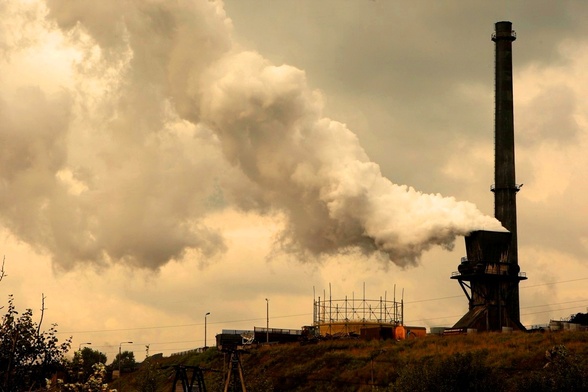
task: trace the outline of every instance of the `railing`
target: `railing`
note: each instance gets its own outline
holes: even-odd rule
[[[491,184],[490,187],[490,191],[494,193],[495,193],[496,190],[507,190],[511,189],[516,191],[518,193],[524,184],[515,184],[514,187],[509,187],[509,186],[497,188],[495,184]]]
[[[172,353],[171,352],[170,356],[175,356],[191,354],[196,353],[201,353],[205,351],[206,349],[202,347],[200,348],[178,352]]]
[[[300,330],[287,329],[269,328],[269,331],[267,328],[263,327],[254,327],[254,332],[261,332],[263,333],[268,332],[271,334],[278,334],[297,335],[301,335],[302,331]]]
[[[505,37],[510,38],[516,39],[516,32],[515,30],[511,30],[510,35],[501,35],[501,38]],[[493,32],[491,35],[492,40],[494,41],[497,39],[497,35],[496,32]]]
[[[503,269],[499,269],[497,270],[493,268],[489,268],[487,264],[484,270],[479,272],[474,268],[473,267],[469,269],[466,273],[481,273],[489,275],[508,275],[508,271],[507,271]],[[455,277],[463,275],[462,274],[462,273],[458,271],[454,271],[451,273],[451,277]],[[516,275],[521,278],[527,278],[526,272],[520,272]]]

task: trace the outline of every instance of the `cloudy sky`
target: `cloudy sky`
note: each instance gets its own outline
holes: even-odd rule
[[[511,20],[518,36],[513,45],[517,182],[525,184],[518,196],[519,260],[529,279],[521,283],[521,322],[528,327],[586,311],[588,271],[588,174],[588,100],[584,95],[588,80],[588,6],[580,2],[530,2],[333,0],[117,1],[9,0],[0,3],[0,246],[6,275],[0,284],[3,304],[12,293],[19,308],[32,308],[38,317],[45,296],[44,326],[57,322],[60,338],[73,337],[73,349],[87,342],[113,359],[121,341],[142,360],[146,350],[168,354],[204,346],[204,316],[208,311],[208,345],[222,329],[247,329],[265,325],[267,297],[272,328],[298,328],[311,323],[313,295],[323,297],[330,284],[333,298],[362,295],[364,284],[367,299],[404,294],[406,324],[451,327],[467,310],[467,301],[458,284],[449,278],[464,254],[463,234],[476,229],[500,229],[492,217],[494,45],[490,38],[496,21]]]

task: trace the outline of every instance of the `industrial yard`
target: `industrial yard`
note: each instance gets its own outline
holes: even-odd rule
[[[6,41],[2,48],[12,60],[2,65],[6,88],[0,96],[0,146],[5,144],[0,182],[6,195],[0,209],[0,229],[6,254],[0,266],[0,280],[8,300],[0,326],[0,391],[139,391],[143,392],[270,391],[588,391],[588,312],[585,286],[588,245],[585,195],[588,102],[583,91],[588,49],[582,7],[547,12],[548,6],[496,12],[479,6],[441,13],[443,6],[413,5],[402,14],[386,3],[293,2],[242,8],[239,1],[107,2],[107,6],[72,6],[61,0],[39,0],[2,8]],[[481,40],[481,23],[503,13],[512,16],[521,32],[519,44],[512,22],[496,18],[494,32]],[[494,49],[494,106],[490,84],[490,41]],[[40,316],[32,311],[36,293],[41,294]],[[381,292],[366,293],[366,282]],[[494,177],[490,179],[492,143]],[[574,282],[574,289],[554,286]],[[489,130],[492,109],[495,132]],[[352,291],[363,280],[362,292]]]
[[[495,47],[495,182],[490,188],[494,194],[495,216],[506,230],[498,231],[476,230],[465,236],[467,254],[451,277],[459,283],[468,300],[469,310],[452,328],[442,328],[440,333],[426,334],[426,328],[404,325],[404,297],[397,301],[395,287],[392,301],[385,294],[378,299],[366,299],[364,290],[361,298],[332,299],[331,289],[314,299],[313,324],[298,331],[269,329],[269,311],[265,328],[256,328],[252,331],[225,331],[217,336],[217,347],[196,353],[146,363],[136,379],[147,379],[141,372],[150,371],[159,378],[159,390],[203,390],[244,391],[461,391],[588,391],[588,333],[581,326],[536,329],[529,333],[520,320],[519,283],[528,278],[520,268],[518,258],[516,196],[523,185],[515,182],[512,47],[517,35],[508,21],[496,22],[496,30],[492,36]],[[175,369],[175,377],[164,372],[164,364]],[[131,376],[118,382],[134,384]]]
[[[526,391],[585,390],[588,386],[588,333],[583,331],[482,333],[451,336],[430,335],[421,338],[398,341],[390,340],[340,339],[320,342],[313,345],[301,345],[297,343],[274,345],[262,345],[243,352],[241,356],[244,379],[248,391],[420,391],[441,390],[464,391]],[[225,354],[212,348],[204,352],[162,358],[152,362],[146,361],[139,370],[124,377],[122,381],[129,387],[137,380],[144,379],[148,371],[157,382],[157,391],[168,391],[172,388],[173,370],[162,366],[179,365],[202,367],[207,390],[222,390],[225,372],[224,364]],[[118,387],[114,382],[110,387]]]

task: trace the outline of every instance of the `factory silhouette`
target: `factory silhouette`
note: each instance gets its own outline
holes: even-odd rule
[[[514,123],[512,68],[512,43],[516,38],[511,22],[504,21],[496,23],[492,39],[495,43],[495,182],[491,187],[494,197],[495,216],[509,232],[507,233],[479,231],[474,232],[465,238],[467,255],[451,278],[458,281],[469,301],[469,311],[455,324],[453,328],[473,328],[483,331],[497,331],[503,328],[511,328],[515,330],[526,330],[520,321],[519,282],[528,278],[520,270],[518,263],[516,196],[522,185],[516,183],[515,174]]]
[[[462,258],[457,271],[452,273],[451,279],[456,280],[467,297],[469,309],[452,327],[431,327],[430,333],[447,335],[477,332],[496,332],[527,331],[520,319],[519,283],[528,277],[520,270],[518,258],[516,196],[523,185],[516,183],[515,164],[512,53],[512,43],[517,38],[510,21],[496,22],[492,39],[495,43],[495,177],[490,189],[494,196],[495,217],[504,227],[504,231],[476,230],[465,236],[466,256]],[[316,343],[322,339],[333,339],[349,337],[368,339],[390,339],[401,340],[421,337],[427,334],[426,327],[404,325],[404,294],[397,300],[395,286],[392,299],[387,298],[387,293],[377,299],[366,299],[364,282],[362,295],[333,299],[330,284],[328,294],[324,289],[322,295],[313,299],[313,323],[298,330],[269,328],[269,312],[267,327],[256,327],[251,331],[224,330],[216,336],[217,348],[228,355],[225,368],[224,385],[226,392],[231,385],[234,390],[246,391],[240,354],[244,346],[256,343],[281,343],[300,342],[304,344]],[[558,330],[560,325],[550,325],[550,329]]]
[[[430,332],[452,334],[459,333],[501,331],[526,331],[520,320],[519,282],[527,279],[525,272],[521,272],[518,262],[516,196],[523,184],[516,184],[515,173],[512,43],[517,38],[510,21],[500,21],[495,24],[495,30],[491,38],[495,46],[495,177],[490,189],[494,196],[495,217],[506,230],[502,231],[476,230],[465,236],[466,256],[462,258],[457,271],[452,273],[451,278],[457,281],[467,297],[469,308],[468,312],[452,327],[433,327]],[[395,287],[393,300],[389,300],[386,293],[378,299],[365,299],[365,283],[362,298],[352,298],[333,299],[329,288],[329,293],[324,292],[322,297],[314,298],[313,323],[298,330],[273,328],[265,327],[256,327],[251,331],[225,330],[217,336],[217,347],[231,351],[240,344],[254,342],[292,342],[352,335],[369,339],[404,339],[426,335],[426,327],[404,325],[404,298],[397,301]]]

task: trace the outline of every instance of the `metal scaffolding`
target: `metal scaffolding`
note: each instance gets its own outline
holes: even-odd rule
[[[319,297],[314,300],[313,320],[313,325],[319,327],[321,334],[347,333],[352,332],[359,333],[359,329],[367,325],[392,325],[394,326],[403,325],[403,298],[398,302],[395,297],[391,300],[387,300],[387,294],[376,299],[369,299],[365,298],[365,283],[362,298],[356,298],[354,293],[350,299],[347,295],[342,299],[333,299],[329,291],[329,296],[328,300],[325,293],[323,298]]]

